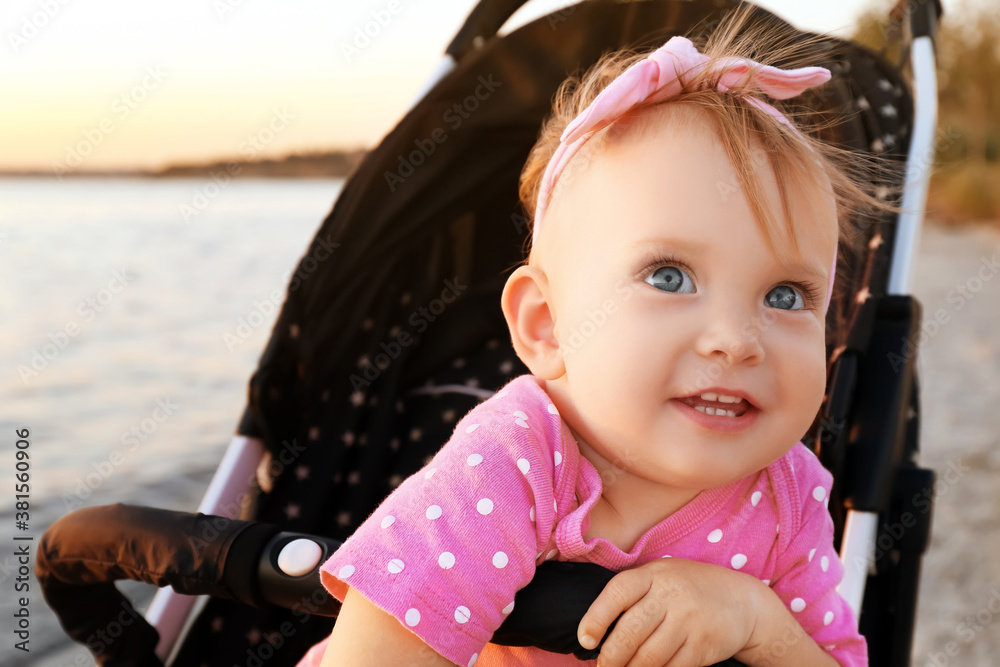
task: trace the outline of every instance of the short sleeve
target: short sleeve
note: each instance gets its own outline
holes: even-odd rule
[[[332,594],[342,601],[349,585],[391,615],[440,654],[459,665],[472,665],[513,606],[515,593],[532,579],[538,554],[550,537],[555,521],[555,481],[553,459],[542,428],[532,428],[543,416],[511,408],[509,413],[480,405],[462,419],[443,449],[419,472],[403,482],[320,569],[323,583]]]
[[[844,568],[833,546],[833,522],[827,507],[833,477],[811,453],[807,452],[793,460],[798,490],[797,494],[801,519],[798,530],[779,559],[772,588],[815,642],[845,667],[868,667],[867,647],[864,637],[857,631],[857,623],[852,610],[836,589],[843,576]]]

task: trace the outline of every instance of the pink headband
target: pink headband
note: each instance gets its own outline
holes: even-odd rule
[[[560,144],[547,166],[541,182],[534,218],[532,243],[536,243],[541,220],[547,208],[556,182],[572,158],[593,135],[639,104],[646,101],[663,102],[678,96],[682,91],[685,81],[680,77],[697,74],[708,64],[709,58],[698,51],[689,39],[675,36],[645,59],[631,66],[601,92],[587,108],[568,125],[561,136]],[[745,58],[725,58],[718,61],[721,72],[717,87],[721,93],[741,84],[746,77],[750,77],[750,83],[775,99],[788,99],[829,80],[832,75],[828,69],[820,67],[807,67],[789,70],[766,66]],[[757,97],[745,96],[746,100],[794,130],[793,126],[781,112]],[[835,249],[824,312],[828,309],[834,283],[837,254]]]

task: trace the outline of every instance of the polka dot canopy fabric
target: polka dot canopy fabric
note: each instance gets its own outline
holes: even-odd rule
[[[532,579],[536,566],[547,560],[592,562],[617,572],[658,558],[677,557],[706,562],[750,573],[769,584],[810,635],[844,665],[867,665],[866,642],[858,633],[852,611],[835,590],[844,570],[832,546],[833,523],[826,509],[832,477],[801,442],[768,468],[722,487],[709,489],[642,536],[628,553],[601,537],[585,539],[588,514],[601,495],[602,479],[594,467],[580,455],[575,439],[536,377],[526,374],[513,380],[459,421],[449,442],[422,470],[405,481],[321,568],[322,583],[341,601],[350,585],[397,618],[439,653],[458,665],[542,664],[579,665],[574,655],[558,655],[531,648],[510,648],[487,643],[513,608],[514,595]],[[309,651],[299,667],[319,666],[326,642]]]

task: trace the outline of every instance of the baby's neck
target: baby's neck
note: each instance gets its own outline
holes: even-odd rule
[[[588,540],[597,537],[605,538],[623,551],[629,552],[641,536],[689,503],[700,493],[701,489],[674,488],[635,476],[620,466],[606,460],[570,427],[570,430],[577,442],[581,455],[595,467],[602,480],[602,493],[589,515],[589,526],[584,538]]]

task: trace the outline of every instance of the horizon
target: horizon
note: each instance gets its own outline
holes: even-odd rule
[[[278,159],[294,154],[371,149],[399,121],[440,61],[445,48],[476,2],[472,0],[435,0],[434,12],[411,0],[367,0],[346,6],[299,0],[278,6],[237,0],[181,0],[152,8],[119,0],[92,0],[86,11],[66,0],[13,0],[0,9],[5,45],[0,48],[0,86],[11,93],[0,110],[0,172],[153,171],[180,164],[202,164],[220,161]],[[856,0],[818,8],[796,0],[769,0],[758,3],[801,28],[846,36],[870,1]],[[537,0],[516,13],[503,32],[575,2],[564,0]]]

